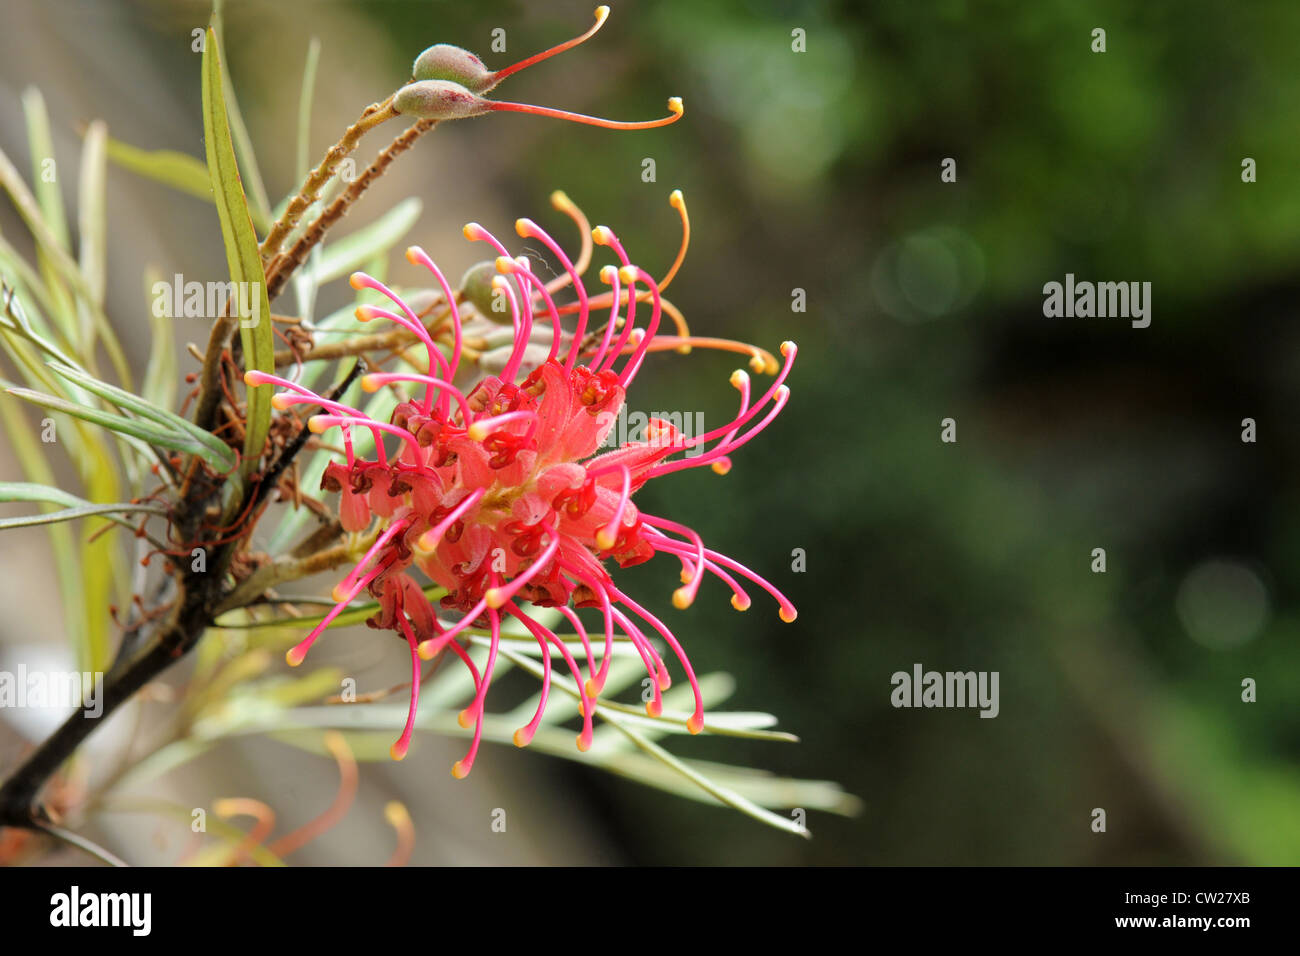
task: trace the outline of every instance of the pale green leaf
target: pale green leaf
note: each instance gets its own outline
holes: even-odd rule
[[[203,457],[223,472],[233,467],[235,459],[232,450],[218,438],[184,418],[154,404],[139,396],[97,379],[85,372],[51,361],[48,366],[60,376],[124,410],[158,425],[170,432],[183,434],[206,448],[208,453]]]
[[[49,245],[66,254],[70,248],[69,230],[58,175],[58,170],[48,114],[43,96],[37,88],[30,87],[23,91],[22,102],[26,120],[36,204],[41,221],[48,231]],[[74,308],[68,291],[61,280],[50,250],[38,243],[36,252],[39,269],[52,306],[52,314],[66,340],[72,341],[75,333]]]
[[[131,373],[120,344],[95,295],[86,282],[77,264],[62,246],[46,222],[37,202],[5,153],[0,149],[0,184],[7,193],[36,242],[39,251],[49,259],[57,279],[67,284],[90,310],[94,324],[100,335],[118,376],[129,387],[131,383]],[[77,345],[74,323],[76,315],[71,315],[64,331],[69,347]],[[85,360],[93,357],[83,353],[81,357]]]
[[[65,509],[28,516],[0,518],[0,529],[12,527],[32,526],[89,517],[102,516],[129,527],[135,527],[132,523],[118,516],[131,513],[148,513],[164,515],[168,512],[160,505],[127,503],[105,504],[93,503],[55,487],[35,483],[19,482],[0,482],[0,502],[29,501],[64,505]]]
[[[208,166],[232,280],[248,289],[257,289],[257,316],[247,314],[244,301],[236,303],[240,310],[240,332],[246,369],[274,372],[274,339],[264,272],[233,147],[225,102],[220,55],[214,31],[209,26],[203,54],[202,84],[205,139]],[[257,468],[269,429],[272,390],[268,385],[248,389],[246,429],[242,470],[246,476]]]
[[[204,459],[215,469],[221,470],[222,461],[205,445],[186,433],[168,430],[148,421],[128,417],[120,413],[93,408],[24,388],[12,387],[5,389],[8,393],[31,403],[57,412],[61,412],[102,427],[119,434],[132,437],[144,442],[198,456]]]
[[[146,300],[151,329],[150,350],[142,387],[142,396],[154,405],[166,409],[171,408],[175,402],[178,374],[175,354],[173,322],[166,314],[159,315],[152,305],[152,291],[156,283],[163,281],[158,271],[150,270],[145,275]]]
[[[212,201],[212,184],[205,164],[196,158],[184,153],[168,150],[144,150],[110,137],[106,144],[107,157],[113,163],[141,176],[169,186],[179,191],[207,201]]]
[[[81,272],[93,302],[79,304],[79,347],[83,354],[93,354],[97,331],[91,306],[103,306],[106,278],[106,168],[105,145],[107,130],[104,122],[96,120],[88,126],[83,142],[82,159],[79,182],[78,217],[79,244],[78,253]]]

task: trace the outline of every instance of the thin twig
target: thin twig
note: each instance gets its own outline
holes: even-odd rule
[[[306,260],[309,253],[323,238],[326,232],[344,216],[352,205],[376,179],[380,177],[400,154],[411,148],[419,137],[437,126],[437,120],[420,120],[400,135],[382,151],[361,176],[354,180],[326,209],[291,247],[267,266],[267,294],[272,300],[279,294],[291,276]]]
[[[338,166],[346,156],[353,152],[366,132],[396,115],[391,95],[386,101],[368,106],[361,116],[327,152],[319,165],[310,173],[297,194],[289,203],[284,213],[269,231],[259,250],[265,264],[278,253],[281,246],[308,207],[318,198],[320,192],[335,173]]]

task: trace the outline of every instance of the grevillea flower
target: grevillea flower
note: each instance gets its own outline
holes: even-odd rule
[[[610,572],[664,554],[680,562],[682,583],[672,597],[678,609],[691,605],[707,572],[725,582],[739,611],[751,605],[743,580],[770,593],[784,621],[794,621],[796,609],[773,585],[743,565],[707,547],[698,533],[676,521],[641,511],[632,498],[649,481],[703,465],[725,474],[732,453],[773,421],[789,398],[786,380],[797,352],[792,341],[781,345],[782,361],[752,345],[693,336],[661,294],[676,273],[689,243],[689,221],[680,191],[671,200],[683,220],[683,241],[676,262],[661,282],[631,262],[615,233],[602,225],[588,232],[585,216],[560,192],[551,200],[583,230],[584,244],[576,265],[552,237],[528,218],[515,222],[519,236],[541,242],[563,266],[564,274],[546,283],[481,225],[470,223],[463,233],[497,251],[494,288],[509,301],[515,342],[504,368],[463,391],[456,386],[463,356],[462,304],[437,266],[418,246],[407,250],[407,260],[430,271],[443,293],[451,345],[444,355],[420,316],[398,294],[365,273],[353,274],[352,285],[381,293],[394,307],[360,306],[359,319],[383,319],[405,327],[424,344],[424,372],[372,372],[361,379],[368,392],[404,383],[423,389],[421,397],[399,401],[389,421],[379,421],[276,376],[249,371],[246,382],[281,386],[272,402],[282,411],[297,403],[322,406],[307,424],[314,433],[341,428],[346,458],[328,465],[321,487],[340,496],[339,519],[349,533],[375,528],[364,555],[334,589],[335,608],[286,657],[295,666],[339,613],[364,590],[380,603],[369,625],[398,632],[408,644],[412,671],[409,716],[391,755],[400,760],[408,750],[419,695],[421,661],[449,649],[468,667],[476,689],[459,722],[475,729],[468,754],[452,768],[458,778],[470,772],[480,743],[484,709],[505,618],[517,619],[542,648],[543,681],[540,703],[532,720],[514,735],[519,747],[531,741],[547,704],[551,672],[550,644],[557,648],[582,691],[579,750],[591,746],[593,710],[607,676],[616,632],[638,651],[654,687],[647,713],[659,717],[671,677],[651,637],[661,638],[679,662],[694,692],[695,706],[686,726],[694,734],[704,728],[703,700],[690,661],[670,627],[624,592]],[[663,419],[650,419],[644,439],[599,451],[648,352],[689,350],[693,345],[747,352],[752,370],[775,375],[772,384],[755,400],[745,370],[730,377],[741,398],[736,416],[722,426],[691,437]],[[585,675],[562,640],[528,612],[535,607],[556,608],[575,630],[587,656]],[[595,242],[610,249],[618,261],[599,270],[608,291],[590,296],[582,281]],[[468,627],[487,629],[491,644],[481,672],[460,642]],[[551,326],[549,354],[524,367],[535,323]],[[355,454],[351,435],[358,428],[370,429],[377,441],[374,461]],[[604,634],[588,637],[577,608],[599,610]],[[417,572],[446,590],[436,610],[421,589]],[[660,333],[663,315],[672,316],[676,335]],[[557,304],[556,295],[571,285],[575,300]],[[591,645],[604,637],[599,664]]]

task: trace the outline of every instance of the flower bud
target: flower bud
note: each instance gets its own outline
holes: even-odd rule
[[[393,101],[394,108],[400,114],[414,116],[422,119],[449,120],[476,116],[488,111],[487,102],[458,83],[446,80],[431,79],[414,82],[398,90]]]
[[[500,274],[494,261],[483,261],[472,266],[462,275],[460,290],[464,298],[471,303],[480,315],[495,323],[510,325],[513,320],[509,299],[503,294],[499,294],[493,286],[493,280]],[[521,308],[528,307],[521,280],[514,276],[504,276]]]
[[[478,57],[466,50],[449,44],[437,44],[427,48],[416,59],[413,66],[413,81],[441,80],[454,82],[475,93],[485,93],[496,84],[495,73],[487,69]]]

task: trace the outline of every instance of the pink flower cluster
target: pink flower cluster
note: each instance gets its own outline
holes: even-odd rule
[[[499,240],[475,223],[465,227],[467,238],[488,243],[498,254],[493,290],[509,302],[515,343],[503,370],[462,391],[456,384],[463,355],[461,301],[430,257],[414,246],[406,258],[430,271],[440,287],[450,323],[447,353],[439,348],[421,316],[386,285],[363,273],[353,275],[353,286],[380,292],[394,308],[360,307],[358,318],[395,322],[418,337],[428,358],[425,372],[372,372],[361,379],[368,392],[405,382],[423,390],[421,397],[400,401],[389,421],[380,421],[277,376],[250,371],[247,384],[280,386],[272,402],[281,411],[300,403],[323,408],[307,422],[314,433],[341,428],[347,458],[328,465],[321,487],[338,495],[342,528],[359,534],[376,525],[372,544],[334,590],[335,606],[287,658],[298,665],[319,635],[364,590],[379,602],[370,626],[399,632],[409,645],[412,672],[409,716],[391,755],[400,760],[409,748],[420,690],[421,663],[447,649],[458,657],[473,677],[475,693],[459,720],[474,731],[469,751],[452,769],[459,778],[469,773],[480,744],[485,700],[497,658],[503,619],[514,618],[539,642],[544,673],[540,705],[530,723],[515,734],[516,745],[527,745],[542,720],[550,688],[551,646],[555,646],[584,694],[579,749],[591,746],[593,709],[609,671],[612,643],[620,633],[638,652],[655,687],[648,714],[662,713],[661,692],[670,686],[669,672],[652,639],[657,634],[678,659],[694,692],[695,706],[687,727],[696,734],[704,727],[703,701],[690,661],[669,626],[622,591],[609,572],[665,553],[680,562],[682,585],[674,593],[675,607],[690,606],[707,572],[726,584],[739,611],[751,605],[743,580],[772,595],[784,621],[793,621],[796,609],[773,585],[743,565],[705,546],[698,533],[675,521],[641,511],[632,499],[644,483],[680,470],[708,465],[725,474],[732,453],[772,422],[788,400],[787,378],[797,351],[792,342],[781,345],[782,363],[760,350],[735,343],[659,332],[666,307],[661,284],[630,260],[614,232],[600,225],[590,235],[619,260],[599,271],[610,291],[590,297],[582,281],[590,244],[576,267],[560,246],[533,221],[517,221],[519,236],[540,241],[562,263],[565,274],[546,283],[532,274],[527,257],[513,258]],[[652,419],[643,439],[598,453],[649,351],[687,351],[692,344],[749,351],[754,369],[776,372],[772,384],[755,398],[744,370],[732,374],[741,402],[731,422],[688,438],[667,421]],[[569,622],[586,652],[585,674],[562,639],[529,614],[529,607],[555,608]],[[550,354],[526,375],[525,356],[537,323],[550,323]],[[481,672],[465,649],[465,631],[473,626],[490,634],[489,650]],[[360,427],[375,434],[375,459],[355,455],[351,434]],[[588,635],[577,608],[595,608],[603,621],[603,634]],[[436,610],[424,594],[417,572],[447,591]],[[558,192],[554,202],[585,226],[580,213]],[[577,300],[557,305],[555,293],[570,285]],[[687,221],[679,192],[672,199]],[[604,650],[597,656],[591,645],[602,638]]]

